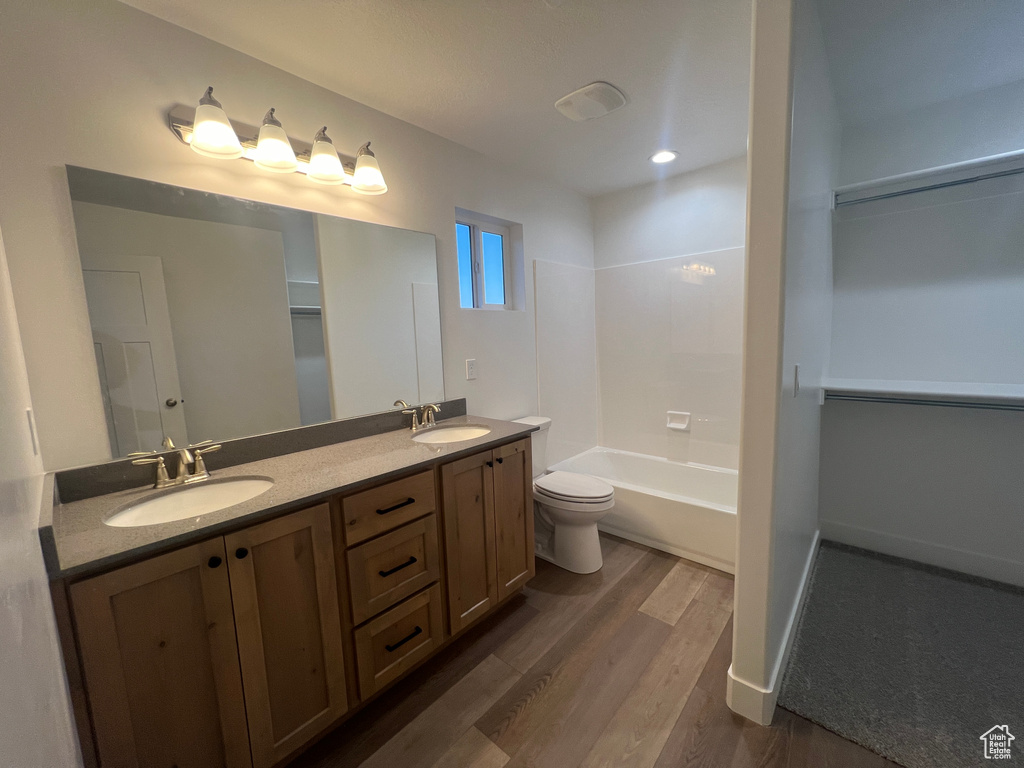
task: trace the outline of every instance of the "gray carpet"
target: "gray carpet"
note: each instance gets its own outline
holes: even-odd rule
[[[1024,765],[1024,590],[1018,589],[824,541],[819,552],[779,700],[781,706],[909,768],[963,768],[967,766]],[[994,726],[1005,724],[1017,739],[1011,744],[1012,759],[996,762],[984,759],[981,735]]]

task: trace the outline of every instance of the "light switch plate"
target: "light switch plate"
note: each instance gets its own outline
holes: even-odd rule
[[[477,380],[476,359],[466,359],[465,363],[466,369],[466,380]]]

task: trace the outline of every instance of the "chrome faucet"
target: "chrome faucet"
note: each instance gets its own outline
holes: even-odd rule
[[[180,483],[184,482],[183,478],[189,477],[189,465],[193,463],[194,457],[188,448],[176,449],[172,440],[169,436],[165,436],[162,445],[165,450],[176,450],[178,457],[177,473],[175,478],[176,482]]]
[[[420,420],[420,412],[417,408],[413,407],[402,410],[402,413],[407,415],[411,414],[411,431],[418,431],[423,425]]]
[[[439,413],[441,409],[438,404],[428,404],[421,407],[421,426],[429,427],[435,425],[435,414]]]
[[[440,412],[440,407],[436,404],[427,404],[420,407],[410,407],[406,401],[402,400],[396,400],[394,406],[403,408],[402,413],[408,415],[412,416],[411,430],[416,431],[422,428],[435,425],[435,414]]]
[[[189,447],[194,448],[194,468],[192,474],[187,476],[183,482],[187,483],[196,482],[210,478],[210,473],[206,467],[203,456],[208,453],[214,452],[221,449],[222,444],[211,444],[213,441],[207,440]]]
[[[212,445],[210,439],[184,448],[175,448],[171,437],[165,437],[161,444],[164,450],[177,452],[178,462],[176,476],[172,479],[167,471],[165,457],[161,455],[152,455],[158,452],[140,452],[130,453],[129,456],[146,456],[132,461],[133,465],[156,464],[156,482],[154,487],[158,489],[197,482],[208,479],[210,474],[205,465],[202,455],[221,449],[221,444]],[[189,472],[189,465],[194,463],[194,471]]]

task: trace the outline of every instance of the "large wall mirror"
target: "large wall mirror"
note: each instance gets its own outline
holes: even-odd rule
[[[82,268],[112,455],[158,449],[166,435],[179,445],[253,435],[387,410],[397,398],[428,403],[444,399],[435,237],[431,235],[206,193],[71,166],[67,169]]]

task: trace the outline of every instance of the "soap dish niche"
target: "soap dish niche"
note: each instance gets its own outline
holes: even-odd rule
[[[667,411],[667,428],[675,431],[688,432],[690,431],[691,412],[670,411]]]

